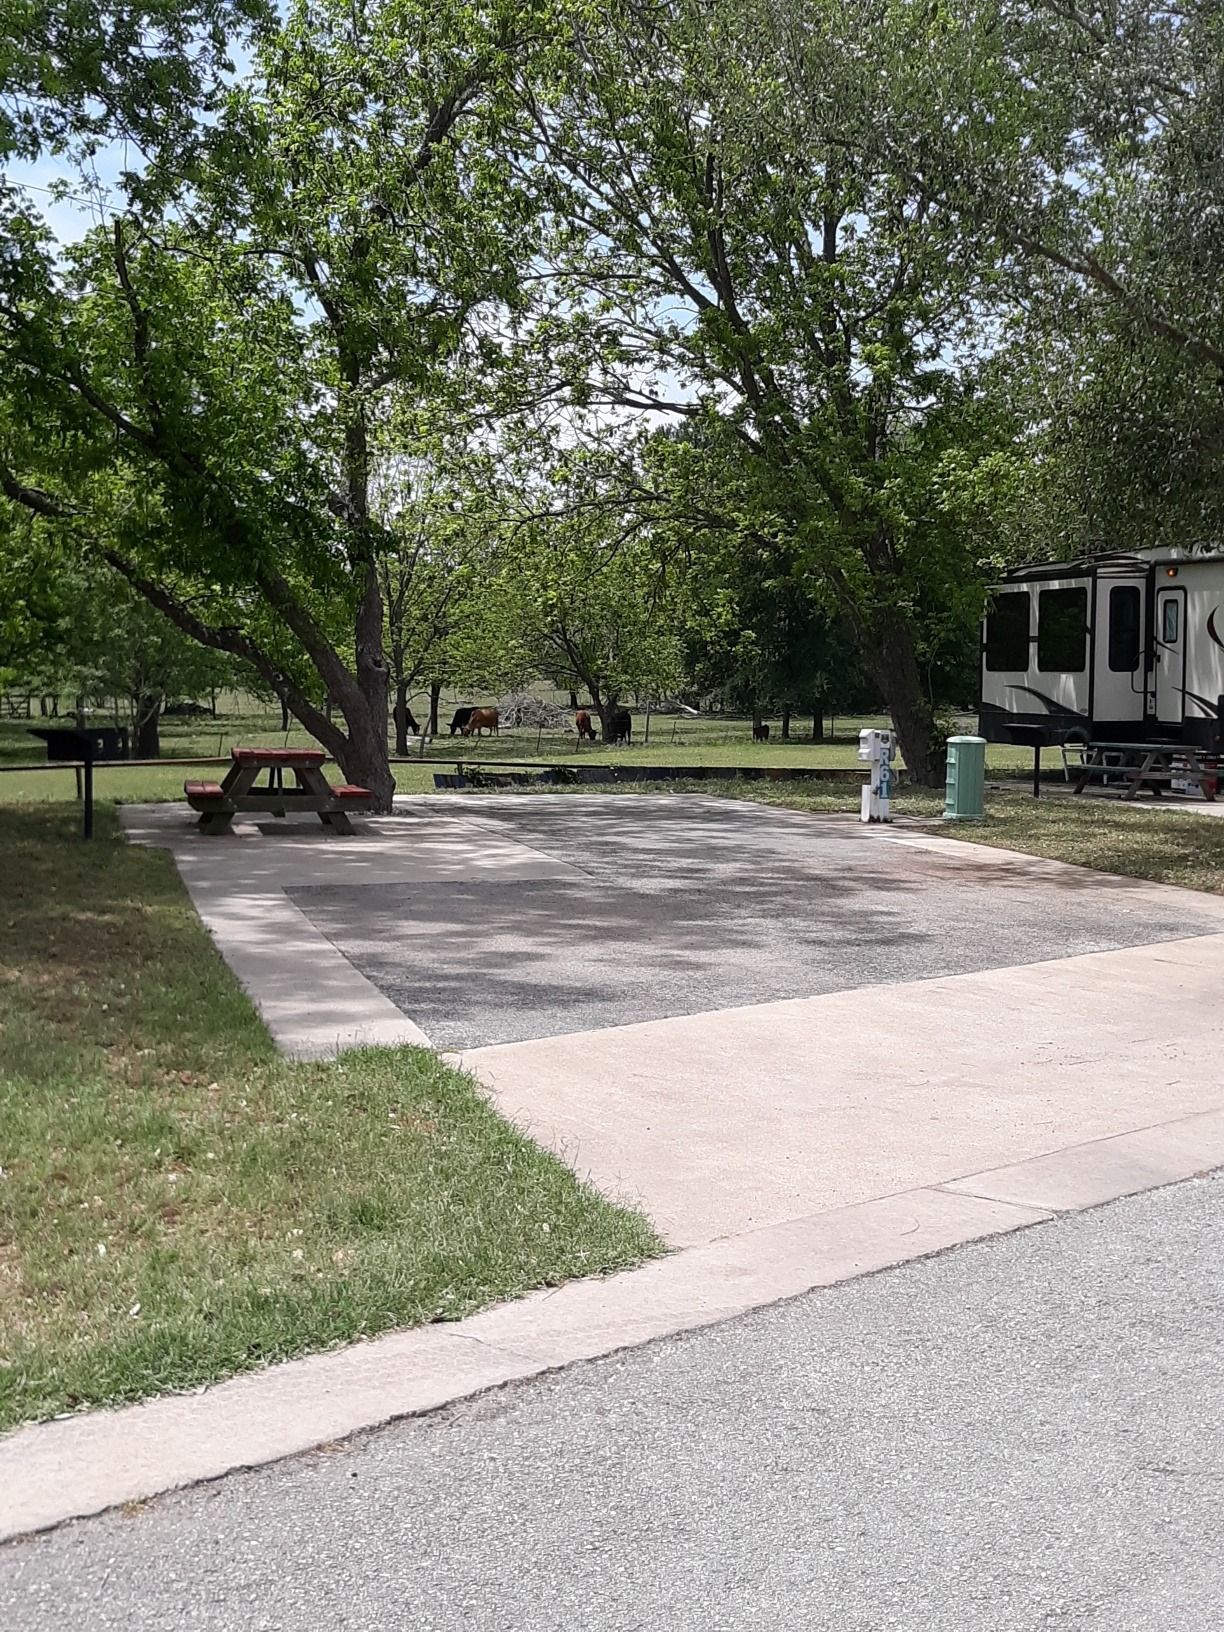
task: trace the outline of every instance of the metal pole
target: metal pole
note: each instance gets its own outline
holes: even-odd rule
[[[83,836],[86,841],[93,838],[93,818],[94,814],[93,805],[94,794],[93,781],[93,762],[91,758],[87,758],[84,763],[84,809]]]
[[[1034,747],[1033,786],[1033,798],[1040,798],[1041,751],[1041,746],[1038,742]]]

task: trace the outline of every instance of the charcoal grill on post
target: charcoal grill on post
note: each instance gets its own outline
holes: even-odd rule
[[[95,761],[127,757],[127,731],[121,728],[47,727],[30,729],[30,733],[46,742],[48,761],[75,764],[83,769],[83,835],[86,840],[93,837],[93,769]]]

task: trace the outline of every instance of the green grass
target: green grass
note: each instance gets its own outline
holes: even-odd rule
[[[956,838],[1045,857],[1116,874],[1215,893],[1224,893],[1224,819],[1189,813],[1140,809],[1092,798],[1050,797],[1037,801],[1022,793],[988,794],[985,824],[943,824],[939,830]]]
[[[857,765],[857,733],[862,725],[885,725],[883,718],[836,720],[836,736],[824,743],[778,740],[776,721],[773,740],[766,744],[753,743],[748,723],[657,715],[651,721],[651,741],[644,743],[644,715],[635,713],[635,743],[631,748],[609,749],[600,743],[580,745],[573,731],[544,732],[523,728],[477,739],[438,737],[427,751],[432,758],[492,764],[508,760],[630,765],[816,767],[849,770]],[[237,708],[216,719],[167,720],[162,731],[163,758],[226,755],[234,742],[266,746],[313,742],[296,723],[287,734],[279,730],[279,714]],[[43,760],[43,746],[27,735],[26,722],[0,721],[0,805],[71,799],[76,784],[71,767],[6,772],[2,767],[37,763]],[[179,766],[136,766],[99,769],[96,780],[98,798],[125,802],[181,800],[183,780],[194,773]],[[433,772],[446,766],[402,764],[395,767],[397,789],[402,793],[434,792]],[[988,768],[996,774],[1021,770],[1030,763],[1026,749],[991,746]]]
[[[293,1064],[282,1060],[191,909],[168,856],[122,843],[110,807],[101,808],[96,842],[78,842],[76,809],[48,804],[0,811],[0,1426],[199,1384],[272,1361],[414,1322],[453,1318],[531,1287],[628,1266],[662,1249],[645,1218],[610,1205],[495,1115],[468,1079],[422,1049],[373,1050],[346,1055],[341,1063]]]

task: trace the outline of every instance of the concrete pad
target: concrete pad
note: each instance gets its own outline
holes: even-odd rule
[[[359,974],[341,952],[331,945],[283,892],[247,894],[188,881],[189,892],[205,926],[282,1051],[293,1058],[329,1058],[345,1048],[384,1045],[429,1046],[430,1040],[417,1024]]]
[[[1224,1100],[1217,1064],[1224,1046],[1224,934],[1184,942],[791,1001],[466,1052],[459,1057],[483,1081],[498,1109],[607,1193],[642,1206],[672,1245],[688,1246],[898,1191],[945,1184],[965,1175],[1218,1107]]]
[[[944,1190],[1053,1211],[1076,1210],[1146,1190],[1224,1165],[1224,1108],[1078,1146],[949,1183]]]
[[[946,840],[925,842],[848,821],[699,796],[468,796],[462,808],[479,804],[490,849],[516,845],[558,865],[552,876],[485,874],[363,886],[359,879],[311,880],[289,887],[293,900],[372,983],[424,1029],[439,1048],[467,1049],[1043,960],[1224,930],[1224,901]],[[427,826],[423,800],[413,815]]]
[[[287,895],[286,889],[304,883],[381,894],[392,887],[416,889],[478,878],[524,882],[568,877],[573,869],[481,825],[439,808],[426,820],[407,810],[403,816],[357,819],[357,830],[350,838],[327,833],[317,821],[237,821],[230,835],[203,836],[186,804],[121,807],[121,823],[130,841],[169,850],[209,934],[252,1000],[281,1050],[294,1058],[331,1057],[347,1047],[431,1044],[418,1022],[372,984]]]
[[[1028,1208],[932,1191],[880,1200],[846,1214],[807,1220],[663,1260],[609,1279],[573,1282],[448,1326],[418,1328],[240,1377],[193,1395],[163,1397],[145,1404],[23,1428],[0,1440],[0,1541],[294,1453],[554,1367],[728,1318],[764,1304],[968,1241],[1029,1225],[1049,1216]]]

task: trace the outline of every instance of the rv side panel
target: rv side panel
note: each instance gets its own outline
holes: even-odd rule
[[[1092,575],[1050,576],[1032,582],[1010,581],[991,590],[982,643],[983,668],[981,730],[988,740],[1006,741],[1008,724],[1038,723],[1057,731],[1086,730],[1090,717],[1093,683],[1091,652],[1094,609]]]

